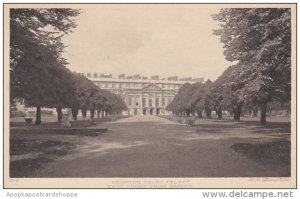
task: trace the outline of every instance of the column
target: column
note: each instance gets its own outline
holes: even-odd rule
[[[142,115],[143,114],[143,110],[142,103],[143,94],[141,92],[139,100],[139,108],[138,106],[139,110],[139,115]]]
[[[162,102],[162,100],[164,97],[164,92],[162,92],[161,99],[161,108],[162,106],[161,110],[162,112],[164,116],[165,114],[165,107]],[[163,110],[164,111],[162,111],[162,110]]]
[[[146,103],[146,109],[147,107],[146,111],[146,115],[149,115],[150,113],[149,107],[150,109],[149,104],[149,95],[148,93],[145,97]]]
[[[160,107],[162,108],[163,107],[162,102],[162,96],[160,96]]]
[[[153,100],[154,106],[152,107],[154,107],[153,111],[153,115],[156,115],[157,108],[156,103],[156,95],[154,92],[153,96]]]
[[[146,102],[146,107],[149,108],[149,95],[147,95],[145,96]]]

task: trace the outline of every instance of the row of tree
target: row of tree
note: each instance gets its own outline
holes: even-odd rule
[[[264,8],[251,9],[247,8],[243,9],[239,8],[235,9],[230,8],[222,10],[217,14],[212,17],[219,22],[221,28],[213,33],[220,37],[225,49],[224,54],[226,59],[235,63],[223,72],[219,78],[214,82],[208,81],[204,83],[188,84],[184,85],[167,109],[177,114],[189,115],[196,112],[200,118],[204,111],[209,118],[213,109],[221,119],[222,115],[222,111],[226,110],[233,114],[235,120],[239,121],[243,110],[251,111],[256,115],[259,108],[261,113],[260,120],[260,124],[265,124],[268,106],[272,103],[290,104],[291,96],[291,14],[290,9]]]
[[[76,27],[75,18],[80,14],[80,10],[74,9],[10,9],[10,102],[14,103],[16,99],[20,99],[24,100],[26,105],[36,107],[36,125],[41,124],[41,107],[57,108],[58,121],[62,122],[62,108],[72,108],[73,119],[77,119],[78,110],[82,110],[82,115],[85,116],[88,109],[91,113],[91,117],[94,117],[95,111],[104,111],[108,113],[117,113],[126,109],[126,105],[119,96],[109,92],[101,90],[89,80],[85,77],[79,74],[73,73],[66,68],[67,62],[62,56],[65,46],[62,41],[63,35],[70,33]]]

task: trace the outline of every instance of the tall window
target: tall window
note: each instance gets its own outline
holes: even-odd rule
[[[155,101],[155,106],[158,107],[159,107],[159,98],[156,98]]]
[[[162,98],[162,106],[165,106],[165,98]]]
[[[152,99],[149,99],[149,107],[152,107]]]
[[[142,98],[142,106],[145,107],[146,105],[146,98]]]

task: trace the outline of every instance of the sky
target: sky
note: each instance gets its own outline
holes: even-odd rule
[[[92,5],[88,8],[81,9],[82,13],[78,16],[76,21],[78,25],[72,32],[64,36],[64,43],[68,46],[65,50],[64,56],[69,62],[68,68],[72,71],[86,73],[96,73],[112,74],[115,78],[120,74],[124,73],[128,75],[139,74],[145,76],[160,75],[160,77],[178,76],[179,77],[191,77],[196,78],[203,77],[207,79],[215,80],[231,63],[225,60],[223,53],[224,49],[219,37],[212,34],[214,29],[219,29],[217,22],[212,19],[211,15],[218,13],[218,9],[214,8],[203,8],[194,6],[176,5],[104,5],[96,7]]]

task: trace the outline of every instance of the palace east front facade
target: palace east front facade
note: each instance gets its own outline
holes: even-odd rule
[[[112,75],[104,75],[102,74],[98,76],[95,72],[93,75],[87,73],[87,78],[94,82],[99,88],[108,90],[113,93],[120,95],[128,107],[128,111],[124,111],[123,115],[124,114],[135,115],[166,115],[171,113],[165,110],[168,104],[170,104],[173,99],[182,85],[187,82],[192,83],[199,82],[199,81],[203,82],[204,79],[202,78],[197,79],[187,78],[178,79],[178,77],[170,77],[166,79],[160,79],[159,76],[152,76],[151,78],[143,77],[139,75],[129,76],[121,75],[117,78],[113,78]]]

